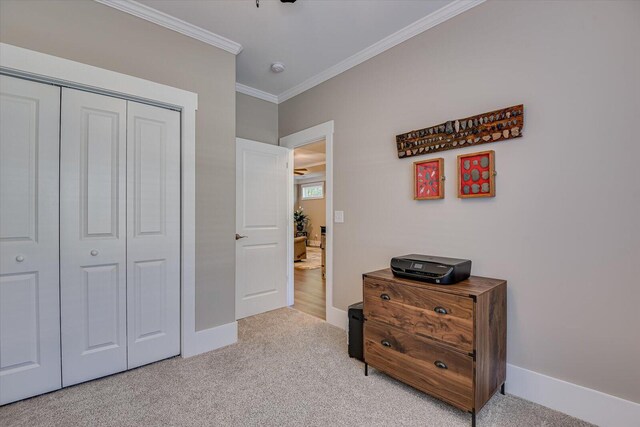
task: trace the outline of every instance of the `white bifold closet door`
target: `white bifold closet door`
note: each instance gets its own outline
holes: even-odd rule
[[[59,305],[58,214],[59,204],[59,136],[60,88],[53,86],[0,75],[0,405],[61,388]]]
[[[115,98],[65,88],[62,93],[61,164],[61,260],[62,377],[64,387],[180,354],[180,116],[178,112]]]
[[[127,175],[127,293],[128,369],[180,354],[180,117],[179,112],[132,102],[128,102]]]
[[[64,88],[62,93],[61,138],[61,164],[60,252],[62,356],[62,371],[63,385],[67,386],[127,369],[126,300],[126,157],[127,101],[120,99]]]

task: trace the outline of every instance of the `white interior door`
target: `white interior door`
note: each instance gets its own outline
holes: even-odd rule
[[[61,165],[60,252],[62,360],[63,385],[67,386],[127,369],[126,304],[126,120],[126,101],[106,96],[64,88],[62,94],[61,137]]]
[[[236,224],[238,236],[245,236],[237,240],[236,253],[236,318],[238,319],[286,306],[287,260],[287,227],[292,225],[287,222],[287,164],[289,149],[259,142],[237,139],[236,146]]]
[[[128,369],[180,354],[180,113],[178,112],[128,101],[127,140],[127,302]]]
[[[0,405],[62,387],[60,365],[58,212],[59,194],[59,131],[60,91],[58,87],[4,76],[0,76]]]

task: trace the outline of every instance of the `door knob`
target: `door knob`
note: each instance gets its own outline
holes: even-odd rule
[[[90,254],[93,256],[96,256],[100,253],[96,250],[91,250]]]
[[[241,238],[246,238],[249,236],[243,236],[236,233],[235,235],[235,239],[238,240],[243,239]]]
[[[17,256],[16,257],[16,261],[19,262],[23,262],[25,258],[23,257],[25,256],[19,255]]]

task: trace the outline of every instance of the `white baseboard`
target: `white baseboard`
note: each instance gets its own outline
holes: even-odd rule
[[[208,329],[199,331],[196,332],[196,352],[187,356],[188,357],[214,350],[237,342],[237,338],[238,334],[237,329],[237,321],[232,322]]]
[[[340,328],[344,330],[348,330],[348,316],[346,311],[338,309],[334,307],[328,307],[326,314],[326,322],[332,325]]]
[[[601,427],[626,427],[637,426],[640,419],[640,404],[629,401],[594,390],[509,364],[507,364],[506,392],[597,425]]]

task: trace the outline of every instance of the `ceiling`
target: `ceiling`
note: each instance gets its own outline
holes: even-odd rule
[[[320,165],[307,168],[307,172],[302,175],[294,175],[294,181],[296,184],[314,182],[321,181],[326,179],[326,165],[322,164],[324,165]]]
[[[325,140],[320,141],[305,145],[294,149],[294,168],[310,168],[316,166],[324,165],[326,162]]]
[[[241,44],[243,48],[237,57],[237,82],[272,96],[275,103],[283,100],[283,94],[294,95],[320,82],[318,77],[324,74],[323,81],[344,70],[343,63],[351,61],[353,66],[393,45],[386,38],[428,15],[433,16],[431,27],[455,14],[444,9],[455,9],[456,14],[469,8],[464,3],[450,0],[299,0],[293,4],[284,4],[277,0],[260,0],[260,7],[256,8],[255,0],[139,0],[139,3]],[[270,64],[276,61],[284,62],[286,70],[278,75],[270,71]],[[389,45],[376,53],[374,49],[364,50],[382,41]],[[426,27],[402,39],[392,38],[395,44],[430,27]],[[327,78],[327,71],[333,68],[340,68]]]

